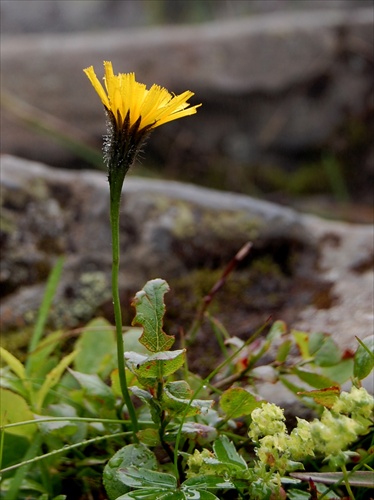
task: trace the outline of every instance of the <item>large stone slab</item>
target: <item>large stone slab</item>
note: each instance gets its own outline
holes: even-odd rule
[[[121,248],[122,256],[120,285],[125,324],[129,324],[133,316],[129,301],[148,279],[159,277],[169,280],[167,328],[176,333],[190,326],[200,300],[220,276],[225,266],[246,241],[253,241],[253,248],[249,255],[232,274],[212,304],[212,313],[217,315],[233,335],[247,336],[271,315],[275,319],[285,319],[291,327],[330,332],[344,349],[355,346],[355,335],[364,338],[373,331],[373,227],[327,221],[242,195],[215,191],[175,182],[156,181],[130,177],[126,180],[121,210]],[[108,219],[108,186],[105,174],[89,171],[70,171],[50,168],[44,165],[4,155],[1,162],[2,223],[1,228],[2,261],[1,266],[1,332],[26,329],[34,321],[49,272],[58,255],[65,255],[65,268],[51,316],[50,326],[77,327],[99,313],[112,320],[112,307],[110,295],[111,243]],[[207,337],[203,341],[208,353],[215,341]]]

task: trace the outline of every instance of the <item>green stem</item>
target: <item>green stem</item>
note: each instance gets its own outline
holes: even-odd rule
[[[354,495],[350,486],[348,473],[345,465],[342,466],[342,471],[343,473],[345,486],[347,490],[349,497],[351,500],[355,500],[355,499]]]
[[[120,168],[115,171],[112,170],[109,180],[110,184],[110,217],[112,237],[112,291],[114,310],[117,348],[118,366],[120,386],[124,401],[127,407],[132,425],[134,440],[138,441],[136,434],[138,430],[138,422],[134,406],[131,399],[128,388],[126,378],[124,352],[124,347],[122,329],[122,317],[119,293],[119,287],[118,280],[119,276],[120,254],[119,226],[120,212],[120,202],[123,183],[125,175]]]

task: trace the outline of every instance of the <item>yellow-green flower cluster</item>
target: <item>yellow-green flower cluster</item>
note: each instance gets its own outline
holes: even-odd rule
[[[374,403],[374,398],[362,387],[360,388],[352,387],[350,393],[342,392],[332,408],[332,411],[343,414],[350,415],[354,418],[354,417],[373,418]]]
[[[333,413],[330,411],[325,409],[320,420],[314,420],[310,425],[312,437],[315,444],[315,451],[326,456],[335,455],[346,449],[349,444],[353,443],[358,437],[363,429],[361,425],[351,418],[344,415]]]
[[[201,452],[199,450],[195,449],[193,454],[189,456],[187,461],[188,465],[188,477],[193,477],[197,475],[202,474],[201,469],[204,469],[207,460],[214,458],[214,454],[208,450],[204,448]]]
[[[374,399],[365,389],[353,387],[350,393],[342,392],[331,410],[324,409],[321,419],[314,419],[311,423],[301,419],[297,419],[297,425],[289,435],[285,427],[283,411],[275,405],[267,403],[252,412],[252,420],[250,427],[249,436],[260,445],[256,450],[259,461],[282,473],[302,466],[301,461],[309,457],[319,456],[330,459],[334,464],[339,462],[333,458],[341,460],[348,454],[343,452],[362,435],[366,434],[372,424]]]
[[[283,433],[287,430],[284,421],[285,419],[283,410],[276,405],[271,403],[265,403],[261,408],[257,408],[251,412],[251,416],[252,420],[249,435],[254,441],[258,441],[259,437],[267,435],[273,435]]]
[[[313,456],[313,441],[309,423],[299,418],[297,425],[289,435],[284,422],[284,414],[282,409],[273,404],[266,403],[260,408],[255,409],[252,413],[252,420],[250,427],[249,435],[255,442],[259,442],[260,446],[256,450],[257,456],[261,462],[283,473],[288,470],[294,470],[303,466],[301,463],[295,461],[301,460],[307,456]]]

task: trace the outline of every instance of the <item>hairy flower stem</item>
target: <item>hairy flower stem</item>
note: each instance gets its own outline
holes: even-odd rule
[[[118,282],[120,259],[119,220],[120,222],[120,206],[121,194],[125,173],[122,169],[114,168],[110,170],[109,178],[110,190],[110,218],[112,237],[112,291],[116,331],[117,353],[119,378],[122,395],[125,403],[127,407],[132,425],[134,440],[138,441],[136,434],[138,430],[138,422],[134,406],[131,399],[126,380],[124,353],[124,346],[122,330],[122,317]]]

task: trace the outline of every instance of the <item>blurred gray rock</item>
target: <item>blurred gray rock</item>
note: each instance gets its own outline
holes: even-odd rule
[[[0,3],[0,11],[2,22],[2,33],[6,34],[33,33],[46,33],[86,31],[101,29],[120,29],[156,25],[186,23],[192,22],[200,23],[205,21],[234,19],[258,13],[319,9],[342,9],[348,12],[358,7],[367,6],[370,0],[326,0],[319,2],[312,0],[297,1],[293,0],[251,0],[245,1],[230,0],[214,2],[182,0],[152,0],[151,2],[134,0],[119,1],[115,0],[75,0],[71,2],[64,0],[54,0],[50,2],[42,0],[5,0]]]
[[[299,154],[320,148],[335,134],[352,119],[360,120],[367,110],[372,93],[373,34],[372,24],[373,8],[361,8],[348,10],[316,10],[308,12],[280,12],[196,25],[100,32],[11,36],[2,36],[2,88],[4,95],[2,115],[2,151],[64,167],[79,166],[80,162],[74,154],[51,140],[36,134],[14,119],[14,113],[23,114],[9,94],[36,107],[61,121],[57,127],[76,138],[101,146],[101,137],[105,130],[103,110],[82,69],[93,64],[98,74],[102,75],[102,60],[112,60],[116,72],[135,71],[138,79],[149,85],[156,82],[177,93],[190,88],[196,93],[194,101],[204,103],[197,115],[158,129],[151,137],[148,148],[150,162],[162,160],[164,174],[179,166],[192,182],[204,178],[206,165],[214,165],[216,174],[228,189],[242,190],[249,168],[271,162],[292,166]],[[244,168],[230,172],[227,163],[235,162]]]
[[[176,334],[180,327],[188,329],[201,299],[219,278],[224,268],[245,242],[253,241],[253,249],[229,278],[212,305],[212,313],[222,320],[232,334],[247,336],[271,315],[274,319],[283,319],[293,326],[332,333],[342,346],[351,347],[355,336],[366,337],[371,331],[373,320],[372,298],[373,290],[373,227],[324,221],[315,217],[301,215],[290,209],[236,194],[215,191],[180,183],[140,179],[131,176],[126,180],[121,211],[121,262],[120,285],[125,324],[130,324],[133,314],[130,302],[135,293],[150,279],[158,277],[166,279],[171,286],[171,293],[166,295],[169,327]],[[58,255],[65,255],[65,264],[62,278],[50,317],[50,327],[74,327],[84,323],[95,315],[101,314],[112,320],[112,307],[110,290],[111,238],[108,217],[108,187],[105,175],[97,172],[60,170],[10,156],[2,156],[1,190],[2,198],[1,223],[1,332],[20,330],[32,324],[41,301],[48,274]]]

